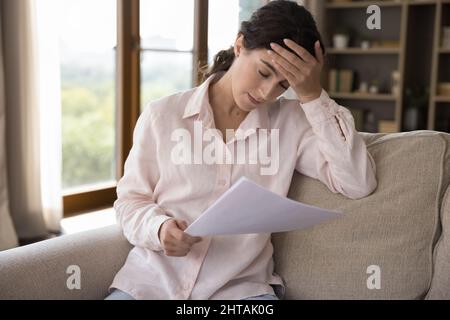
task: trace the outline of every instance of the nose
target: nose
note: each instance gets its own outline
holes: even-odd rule
[[[259,93],[259,100],[267,101],[267,95],[262,91],[264,90],[260,90]]]
[[[271,84],[265,84],[264,86],[263,84],[261,88],[260,86],[259,94],[260,98],[266,101],[270,100],[271,94],[274,89],[275,91],[275,87]]]

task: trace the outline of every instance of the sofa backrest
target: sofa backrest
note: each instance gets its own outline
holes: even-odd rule
[[[286,299],[410,299],[441,298],[450,296],[450,265],[449,224],[450,196],[446,196],[446,208],[441,208],[442,200],[449,184],[450,170],[449,134],[430,131],[416,131],[407,133],[385,134],[373,134],[361,133],[376,163],[378,186],[374,193],[363,199],[352,200],[331,192],[319,181],[295,173],[288,196],[292,199],[313,205],[342,211],[345,215],[341,218],[301,231],[273,234],[275,271],[284,278],[286,286]],[[445,232],[441,232],[441,221],[446,223]],[[440,214],[446,215],[445,220],[441,219]],[[440,285],[445,279],[446,285]]]

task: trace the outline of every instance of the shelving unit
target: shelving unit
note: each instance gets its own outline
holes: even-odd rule
[[[326,4],[327,8],[334,9],[358,8],[366,8],[371,5],[377,5],[380,7],[396,7],[401,5],[401,1],[349,1],[347,2],[329,2]],[[415,1],[418,2],[429,2],[425,0],[423,1]]]
[[[356,73],[351,93],[329,92],[330,96],[341,104],[353,111],[362,110],[366,113],[371,113],[375,123],[364,123],[364,128],[357,128],[361,131],[378,132],[377,123],[382,120],[395,121],[395,131],[426,129],[450,132],[450,97],[437,95],[437,86],[439,82],[450,82],[450,48],[441,48],[441,33],[443,25],[450,25],[450,0],[387,0],[383,1],[369,1],[325,2],[324,30],[321,30],[327,50],[327,61],[324,72],[324,83],[328,90],[328,72],[332,69],[351,69]],[[406,89],[416,87],[427,88],[430,92],[428,102],[418,115],[420,120],[415,128],[406,125],[413,112],[407,102]],[[351,38],[348,49],[337,49],[332,47],[332,34],[338,26],[351,27],[357,34]],[[365,9],[373,3],[381,8],[381,30],[369,30],[366,26],[366,21],[369,16]],[[355,92],[362,80],[370,84],[373,80],[378,80],[380,92],[376,94]],[[386,47],[372,47],[365,49],[361,48],[360,41],[367,39],[375,41],[394,41],[399,45]],[[396,70],[400,72],[399,95],[394,95],[391,91],[391,73]]]
[[[390,101],[394,101],[398,98],[394,95],[390,94],[383,94],[377,93],[379,94],[361,93],[346,93],[334,92],[330,92],[330,93],[333,98],[344,99],[365,100],[371,100]]]
[[[450,96],[438,96],[437,88],[438,82],[450,82],[450,48],[443,48],[441,45],[442,30],[444,26],[450,27],[450,0],[441,0],[436,3],[436,17],[434,27],[433,52],[432,61],[431,92],[432,92],[429,103],[428,112],[428,128],[443,131],[450,132]]]

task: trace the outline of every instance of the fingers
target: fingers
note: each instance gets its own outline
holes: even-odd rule
[[[317,61],[308,51],[301,46],[295,42],[289,39],[284,39],[284,43],[295,52],[307,63],[313,63]],[[283,50],[287,51],[286,49]]]
[[[316,57],[318,61],[322,66],[324,62],[324,57],[322,49],[320,43],[320,41],[316,41],[315,46],[315,51]]]
[[[179,228],[184,231],[187,227],[188,226],[186,221],[182,220],[184,221],[181,221],[177,219],[175,221],[178,227]]]
[[[176,219],[170,219],[165,222],[161,228],[163,235],[161,239],[162,247],[166,256],[184,256],[188,254],[194,244],[202,240],[202,237],[195,237],[191,236],[184,232],[184,231],[188,226],[187,222],[182,220]]]
[[[300,70],[305,67],[309,64],[313,64],[317,62],[323,65],[324,57],[322,49],[320,45],[320,41],[318,40],[315,42],[314,47],[316,57],[312,56],[308,51],[301,46],[295,42],[289,39],[283,39],[284,43],[298,55],[296,55],[279,45],[275,43],[271,43],[271,48],[287,61]]]
[[[176,241],[175,241],[167,243],[164,247],[164,251],[166,255],[171,256],[184,256],[188,254],[191,249],[191,245],[187,243]]]
[[[191,246],[196,243],[200,241],[201,241],[201,237],[195,237],[191,236],[179,229],[174,229],[172,235],[176,241],[180,241],[178,242],[186,243]]]
[[[177,257],[186,256],[189,252],[190,251],[189,249],[171,248],[165,248],[164,251],[165,255],[169,256],[173,256]]]
[[[284,60],[295,68],[299,70],[306,67],[307,65],[302,59],[297,56],[291,52],[290,52],[276,43],[270,43],[272,50],[278,53],[280,59],[278,60]],[[271,54],[272,58],[273,57],[278,55]],[[269,53],[270,55],[270,50]]]
[[[190,250],[191,246],[188,244],[177,240],[172,237],[174,236],[170,236],[163,242],[163,246],[164,252],[167,256],[185,256]]]
[[[292,69],[289,63],[279,56],[275,56],[277,55],[271,54],[271,59],[276,68],[286,79],[291,84],[292,84],[291,80],[295,79],[295,75],[292,71]],[[296,70],[297,72],[301,72],[302,71]]]
[[[295,76],[289,71],[284,68],[286,67],[284,67],[275,61],[273,61],[275,68],[283,75],[292,87],[294,83],[295,85]]]
[[[183,232],[180,239],[179,240],[194,244],[195,243],[202,241],[202,238],[200,237],[195,237],[191,236],[188,234]],[[176,220],[177,224],[182,231],[184,231],[188,226],[187,222],[185,221]]]
[[[172,228],[168,231],[167,235],[162,242],[165,254],[168,256],[185,256],[190,250],[193,245],[203,239],[200,237],[194,237],[189,235],[183,231],[188,227],[187,222],[178,219],[174,219]]]
[[[191,247],[188,244],[184,243],[168,242],[164,247],[164,249],[168,250],[177,251],[189,251]]]

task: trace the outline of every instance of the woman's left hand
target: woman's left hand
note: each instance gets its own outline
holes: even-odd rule
[[[285,44],[295,52],[298,54],[296,55],[275,43],[270,43],[273,50],[268,50],[268,53],[271,57],[275,67],[287,80],[302,104],[319,98],[322,91],[322,87],[320,81],[321,72],[324,62],[323,53],[318,40],[315,44],[315,52],[317,59],[311,55],[308,51],[290,39],[284,39]]]

